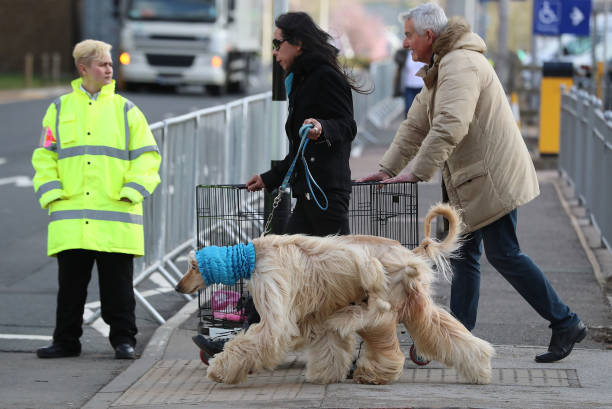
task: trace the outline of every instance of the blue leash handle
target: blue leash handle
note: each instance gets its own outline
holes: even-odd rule
[[[309,190],[315,202],[320,209],[324,211],[328,209],[328,200],[324,192],[313,177],[308,167],[307,161],[304,156],[305,149],[309,141],[307,137],[308,132],[314,126],[311,124],[305,124],[300,128],[299,133],[301,140],[297,153],[289,169],[286,174],[280,187],[280,190],[287,193],[289,190],[288,186],[290,178],[295,166],[298,156],[300,156],[305,170],[305,176]],[[315,195],[311,184],[311,180],[322,196],[325,201],[325,205],[322,206]]]

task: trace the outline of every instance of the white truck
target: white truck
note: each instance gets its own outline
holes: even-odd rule
[[[225,91],[232,92],[245,92],[248,85],[248,73],[257,63],[262,44],[262,20],[263,0],[124,0],[122,4],[119,61],[119,85],[128,90],[138,84],[181,85],[203,85],[210,94],[218,95]]]

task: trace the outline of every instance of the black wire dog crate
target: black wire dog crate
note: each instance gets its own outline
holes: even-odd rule
[[[244,185],[201,185],[196,188],[197,225],[197,243],[198,249],[211,245],[228,246],[247,242],[262,235],[264,227],[272,208],[273,197],[263,192],[248,192]],[[351,234],[375,235],[396,240],[410,249],[418,246],[418,192],[416,183],[401,183],[385,184],[381,189],[378,183],[365,182],[361,183],[353,182],[349,214]],[[248,292],[246,283],[241,280],[233,286],[214,284],[199,292],[199,333],[214,336],[243,326],[246,320],[246,303]],[[275,209],[270,231],[274,233],[281,233],[290,213],[291,200],[289,194],[285,194],[279,206]]]

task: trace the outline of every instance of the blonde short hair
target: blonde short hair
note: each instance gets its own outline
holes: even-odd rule
[[[83,64],[89,66],[96,57],[100,57],[106,54],[110,54],[112,46],[110,44],[97,40],[87,39],[76,44],[73,50],[73,56],[75,64],[78,70],[78,64]]]

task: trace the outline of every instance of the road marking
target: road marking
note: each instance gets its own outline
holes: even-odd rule
[[[163,285],[163,287],[156,288],[141,292],[140,294],[145,298],[155,295],[160,295],[166,293],[173,292],[174,288],[169,285],[163,276],[158,273],[158,277],[154,280],[158,285]],[[103,336],[108,338],[110,328],[103,320],[100,316],[89,325]],[[85,321],[94,314],[101,304],[100,301],[92,301],[92,302],[85,304],[83,319]]]
[[[13,184],[18,187],[29,187],[33,186],[33,183],[31,178],[27,176],[14,176],[12,177],[4,178],[0,178],[0,185]]]
[[[104,337],[108,337],[110,331],[110,327],[104,322],[102,318],[99,318],[90,324],[91,327],[97,331]],[[86,308],[84,311],[83,318],[84,321],[94,314],[95,313],[91,310]]]
[[[0,334],[0,339],[21,339],[34,340],[38,340],[51,341],[53,337],[49,336],[36,335],[14,334]]]
[[[6,158],[0,157],[0,165],[2,165],[6,163],[7,162]]]

